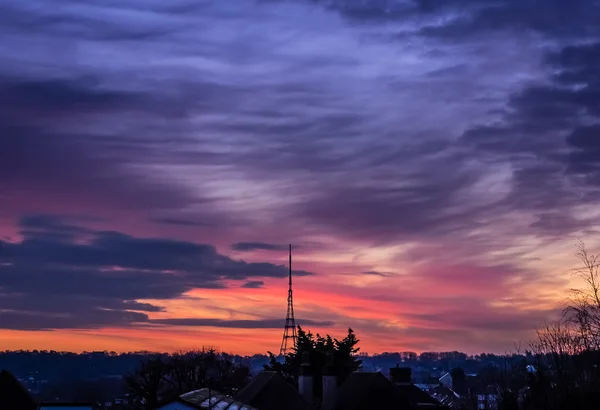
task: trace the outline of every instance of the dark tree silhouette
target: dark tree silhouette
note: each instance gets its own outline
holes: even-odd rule
[[[153,410],[157,408],[162,394],[165,392],[165,379],[169,371],[168,365],[162,356],[157,355],[146,360],[135,373],[126,377],[126,384],[133,401],[132,404],[135,408],[141,408]]]
[[[318,334],[314,336],[310,331],[306,332],[298,325],[297,339],[294,351],[286,356],[283,362],[278,361],[277,357],[272,352],[268,352],[271,361],[263,367],[267,370],[276,371],[283,375],[296,385],[303,359],[307,355],[312,369],[315,395],[320,396],[322,389],[321,376],[326,367],[330,367],[337,377],[337,382],[341,385],[351,373],[361,368],[363,362],[356,357],[361,348],[357,347],[359,341],[353,330],[349,327],[346,337],[340,340],[327,335],[323,337]]]
[[[588,410],[600,408],[600,255],[589,254],[584,244],[579,242],[577,255],[580,265],[571,271],[584,283],[581,288],[572,290],[567,307],[564,309],[562,319],[554,323],[547,324],[537,332],[537,340],[531,344],[532,351],[525,355],[528,359],[519,371],[513,371],[513,378],[522,377],[523,371],[527,367],[527,376],[522,389],[510,391],[511,395],[501,395],[499,410],[510,410],[518,408],[525,410]]]
[[[233,363],[231,359],[211,349],[199,351],[182,352],[171,355],[159,355],[146,359],[134,373],[126,377],[127,386],[135,407],[152,410],[158,407],[160,403],[169,401],[184,393],[206,387],[216,390],[224,394],[231,394],[248,382],[250,375],[250,370],[247,366]]]

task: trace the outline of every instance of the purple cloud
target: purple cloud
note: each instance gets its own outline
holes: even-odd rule
[[[242,288],[254,289],[263,287],[264,285],[264,281],[248,281],[242,285]]]
[[[283,251],[289,248],[287,245],[282,245],[274,244],[259,242],[239,242],[232,245],[232,249],[238,251],[251,251],[255,250],[276,251]]]
[[[114,232],[95,231],[71,225],[58,218],[38,215],[22,219],[23,239],[20,243],[4,243],[2,251],[3,264],[0,268],[3,297],[0,303],[0,310],[4,310],[0,327],[13,329],[22,321],[21,329],[88,328],[147,321],[147,312],[164,312],[164,307],[135,301],[139,299],[176,299],[189,290],[200,288],[213,289],[225,288],[227,280],[246,281],[243,286],[254,288],[264,285],[264,281],[248,280],[255,278],[288,278],[288,267],[281,265],[234,260],[218,253],[213,246],[169,239],[142,239]],[[293,271],[296,276],[312,275],[305,271]]]
[[[135,301],[144,298],[168,300],[194,288],[219,288],[232,279],[250,288],[262,286],[256,277],[282,278],[288,271],[278,264],[234,260],[216,249],[282,251],[286,242],[325,244],[303,249],[306,259],[324,250],[364,249],[399,266],[433,261],[452,264],[476,260],[475,266],[507,266],[521,274],[532,253],[568,236],[592,232],[597,223],[587,210],[599,202],[600,150],[596,136],[600,130],[600,1],[548,1],[541,11],[537,2],[502,0],[265,1],[241,0],[217,2],[91,1],[60,0],[51,5],[39,0],[8,0],[0,8],[0,202],[7,231],[21,229],[22,240],[7,244],[4,257],[13,264],[1,267],[4,306],[19,313],[1,322],[15,325],[25,319],[27,300],[38,313],[59,306],[29,323],[30,329],[96,326],[142,322],[163,308]],[[77,319],[58,315],[70,312],[59,298],[68,293],[92,302]],[[24,215],[31,212],[104,218],[102,230],[87,223]],[[364,281],[391,280],[395,277],[371,260],[368,267],[356,266]],[[506,319],[501,326],[521,330],[514,320]],[[106,273],[110,266],[119,266],[119,273]],[[538,280],[542,275],[528,274],[528,280]]]

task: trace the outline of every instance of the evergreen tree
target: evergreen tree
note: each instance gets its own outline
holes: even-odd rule
[[[357,358],[359,340],[350,327],[346,336],[343,340],[334,339],[329,334],[324,337],[318,334],[316,336],[298,326],[297,338],[294,351],[285,357],[282,364],[273,353],[269,352],[270,362],[263,367],[267,370],[276,371],[287,377],[296,385],[302,363],[304,354],[308,354],[310,364],[315,384],[315,394],[319,394],[321,387],[321,376],[327,366],[331,366],[340,384],[353,372],[361,368],[362,361]],[[332,363],[328,363],[331,359]]]

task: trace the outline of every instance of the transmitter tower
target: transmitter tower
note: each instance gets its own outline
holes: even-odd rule
[[[287,312],[285,321],[283,337],[279,354],[281,355],[285,355],[295,348],[296,341],[297,337],[296,332],[296,325],[294,315],[293,299],[292,276],[292,246],[290,243],[289,248],[289,285],[287,303]]]

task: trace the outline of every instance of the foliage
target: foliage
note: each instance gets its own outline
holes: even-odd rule
[[[170,356],[158,355],[148,358],[141,365],[134,373],[126,377],[126,383],[134,405],[139,408],[154,409],[158,407],[161,402],[171,400],[184,393],[206,387],[216,390],[224,394],[231,394],[244,385],[250,379],[250,370],[247,366],[233,363],[231,359],[212,350],[181,352]]]
[[[340,340],[327,335],[323,338],[320,334],[313,335],[310,331],[306,332],[299,326],[294,351],[286,356],[283,363],[279,362],[274,354],[269,351],[270,363],[264,366],[266,370],[277,371],[296,384],[303,358],[307,355],[315,383],[315,391],[318,395],[320,383],[319,378],[328,367],[336,377],[339,385],[353,372],[361,368],[362,362],[358,357],[360,349],[357,345],[359,341],[353,330],[349,327],[346,337]]]

